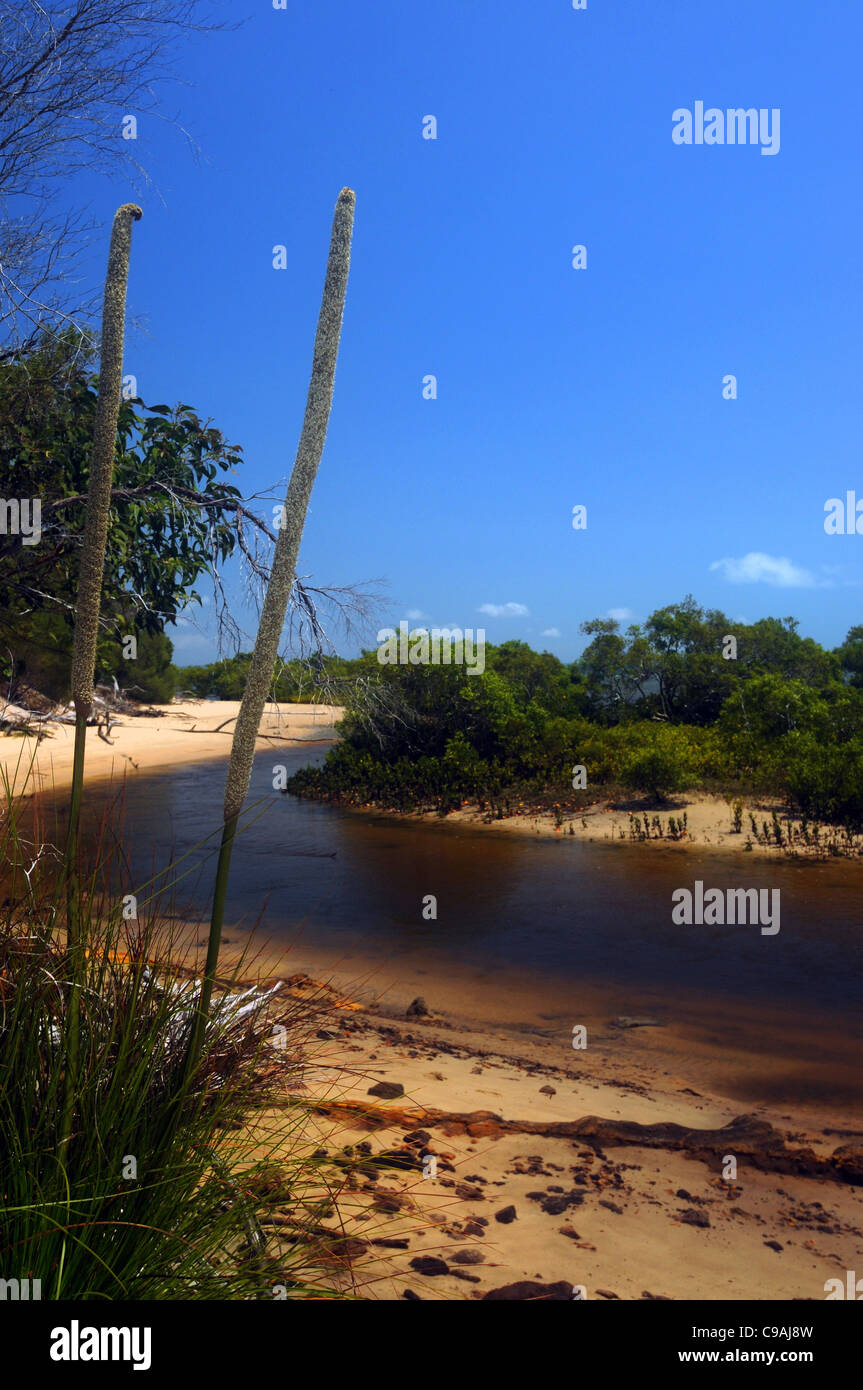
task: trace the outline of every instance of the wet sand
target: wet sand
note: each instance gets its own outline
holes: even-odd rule
[[[842,1112],[805,1113],[794,1106],[736,1105],[693,1085],[684,1055],[674,1068],[661,1067],[650,1028],[627,1028],[566,1060],[555,1041],[469,1024],[445,1012],[411,1019],[322,986],[309,976],[293,975],[285,991],[319,1008],[318,1050],[283,1098],[312,1105],[316,1137],[348,1172],[332,1228],[335,1282],[374,1299],[532,1298],[824,1299],[826,1282],[859,1265],[863,1232],[863,1126],[853,1129]]]

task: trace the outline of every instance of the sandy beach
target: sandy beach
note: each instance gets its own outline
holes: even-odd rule
[[[110,731],[110,742],[99,736],[95,727],[88,730],[84,776],[91,781],[164,771],[180,764],[228,757],[239,701],[186,700],[152,708],[146,713],[118,716]],[[35,790],[61,790],[70,785],[74,743],[74,725],[49,723],[44,738],[29,735],[0,737],[0,769],[19,793],[30,794]],[[265,708],[257,748],[311,744],[335,738],[334,727],[343,714],[341,708],[325,705],[273,703]]]
[[[331,1220],[334,1282],[374,1299],[825,1299],[825,1283],[858,1266],[863,1238],[863,1133],[839,1113],[804,1114],[766,1104],[744,1109],[692,1085],[683,1056],[675,1070],[654,1059],[650,1026],[612,1021],[596,1047],[564,1057],[559,1043],[471,1026],[449,1013],[413,1016],[364,1005],[301,974],[288,979],[285,993],[314,1000],[319,1011],[318,1051],[284,1098],[310,1101],[318,1140],[346,1173],[336,1219]]]

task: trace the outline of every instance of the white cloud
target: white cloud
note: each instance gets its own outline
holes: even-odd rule
[[[544,637],[549,637],[556,638],[561,636],[560,632],[556,627],[552,627],[545,630],[540,634]]]
[[[488,603],[481,605],[478,611],[490,617],[514,617],[529,616],[529,610],[526,605],[512,602],[501,604]]]
[[[710,571],[720,571],[728,582],[737,584],[748,583],[765,583],[775,587],[790,588],[814,587],[818,582],[810,572],[794,564],[786,557],[773,557],[760,552],[751,552],[738,559],[728,557],[712,563]]]
[[[420,620],[427,616],[422,610],[415,608],[407,610],[406,616],[408,620]]]
[[[621,622],[629,621],[634,619],[635,615],[633,611],[626,607],[609,608],[607,615],[608,618]]]

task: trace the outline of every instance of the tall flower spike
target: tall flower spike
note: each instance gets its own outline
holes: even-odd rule
[[[312,488],[321,458],[328,425],[348,277],[355,198],[353,190],[343,189],[337,201],[332,227],[330,250],[314,349],[313,365],[303,426],[284,506],[284,523],[278,533],[271,572],[264,601],[253,656],[235,728],[226,783],[224,817],[227,822],[239,813],[248,790],[256,741],[265,705],[271,686]]]
[[[96,654],[105,556],[116,445],[117,426],[121,399],[126,294],[131,241],[132,222],[141,219],[141,209],[135,204],[124,204],[115,213],[111,237],[103,307],[99,385],[80,565],[71,676],[72,695],[77,716],[86,720],[92,712]]]
[[[346,187],[339,195],[334,212],[328,262],[314,347],[312,370],[303,425],[285,502],[283,526],[279,530],[252,659],[233,737],[224,798],[224,821],[215,881],[204,978],[197,1013],[185,1059],[184,1078],[189,1081],[200,1054],[218,961],[231,855],[238,819],[249,785],[257,736],[273,677],[311,492],[323,451],[330,412],[350,262],[355,193]]]

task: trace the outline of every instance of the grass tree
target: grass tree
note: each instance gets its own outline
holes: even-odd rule
[[[222,835],[217,867],[204,978],[187,1058],[189,1072],[196,1064],[208,1015],[220,947],[231,856],[239,817],[249,786],[258,730],[272,683],[310,497],[322,455],[330,413],[350,261],[355,194],[346,187],[338,196],[333,220],[328,261],[314,347],[313,363],[304,419],[297,452],[286,495],[252,658],[234,733],[225,789]]]
[[[76,717],[73,777],[68,843],[71,854],[75,851],[82,798],[84,757],[87,723],[93,710],[95,667],[106,547],[122,385],[125,310],[132,223],[142,216],[140,207],[125,203],[115,214],[111,237],[103,307],[99,386],[81,552],[71,672],[71,687]]]
[[[77,1072],[80,1001],[78,993],[78,956],[81,950],[75,868],[82,797],[87,724],[93,710],[95,666],[119,411],[121,402],[125,312],[132,223],[142,216],[139,206],[126,203],[116,211],[111,234],[103,307],[99,386],[81,552],[71,672],[71,688],[75,711],[75,734],[73,772],[65,860],[67,919],[67,947],[71,974],[70,995],[66,1023],[67,1066],[61,1143],[64,1148],[70,1139]]]

